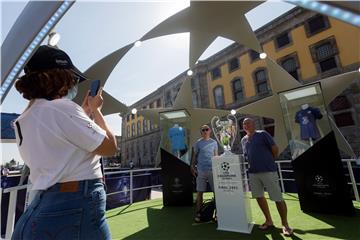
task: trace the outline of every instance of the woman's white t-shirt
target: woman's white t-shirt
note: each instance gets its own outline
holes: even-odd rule
[[[58,99],[50,101],[43,99],[36,99],[32,106],[19,116],[17,122],[19,129],[15,126],[16,132],[16,137],[20,154],[25,163],[30,169],[30,179],[33,186],[32,190],[44,190],[57,183],[62,182],[101,178],[102,174],[99,156],[92,153],[102,142],[106,134],[105,130],[101,129],[96,123],[89,118],[80,106],[70,100],[64,99]]]

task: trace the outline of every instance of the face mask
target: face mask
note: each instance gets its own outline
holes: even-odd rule
[[[70,89],[68,91],[67,95],[63,97],[63,98],[71,100],[75,98],[77,94],[78,89],[78,85],[77,84],[75,85]]]

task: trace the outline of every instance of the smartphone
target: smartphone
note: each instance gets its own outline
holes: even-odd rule
[[[94,97],[95,96],[96,96],[100,87],[100,80],[93,80],[91,83],[90,92],[90,96]]]

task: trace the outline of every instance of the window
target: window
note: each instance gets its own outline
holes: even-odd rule
[[[156,102],[152,102],[151,104],[150,102],[150,109],[154,108],[154,103]]]
[[[141,121],[137,121],[137,135],[139,136],[141,133]]]
[[[146,141],[143,141],[143,156],[146,156],[147,154],[147,148]]]
[[[238,121],[239,131],[240,135],[240,139],[246,135],[246,133],[243,128],[243,124],[244,118],[240,118]]]
[[[166,95],[165,100],[165,107],[167,107],[172,105],[171,92],[170,90],[166,92],[165,97]]]
[[[330,104],[330,108],[332,111],[336,111],[341,110],[348,109],[352,106],[351,105],[346,96],[337,96]]]
[[[174,88],[174,92],[176,93],[176,96],[179,91],[182,85],[182,83],[180,83]]]
[[[143,132],[146,133],[148,129],[147,124],[147,120],[143,119]]]
[[[214,98],[216,107],[220,107],[224,106],[224,99],[223,88],[222,86],[218,86],[216,87],[215,87],[213,91],[214,95]]]
[[[281,66],[291,75],[296,79],[298,80],[298,75],[297,68],[298,70],[297,64],[294,57],[290,57],[288,58],[287,58],[282,61],[281,62]]]
[[[274,123],[274,119],[268,118],[263,117],[262,119],[263,125],[263,129],[268,132],[271,136],[274,136],[274,132],[275,128]]]
[[[273,138],[274,136],[274,126],[266,126],[268,127],[264,127],[264,130],[269,133]]]
[[[131,143],[130,148],[130,158],[134,158],[135,154],[134,151],[134,147],[133,143]]]
[[[129,147],[126,147],[126,152],[125,153],[126,159],[129,159]]]
[[[288,45],[291,42],[288,31],[287,33],[282,34],[277,37],[276,38],[275,40],[276,48],[281,48]]]
[[[130,126],[128,124],[127,129],[127,137],[130,138]]]
[[[264,117],[262,118],[263,120],[263,124],[265,125],[270,124],[274,124],[274,120],[270,118],[266,118]]]
[[[214,80],[221,77],[221,69],[218,67],[217,67],[211,70],[212,81],[213,80]]]
[[[238,78],[238,79],[233,80],[232,83],[232,88],[233,92],[234,102],[236,102],[243,99],[244,96],[243,91],[241,80],[241,79]]]
[[[259,53],[253,50],[250,50],[249,53],[251,62],[252,62],[259,59],[260,58]]]
[[[160,97],[158,100],[157,98],[156,104],[157,108],[163,107],[160,105],[162,105]]]
[[[236,58],[232,58],[229,62],[228,64],[229,70],[229,72],[231,72],[239,68],[239,59],[235,57]]]
[[[191,85],[192,89],[194,89],[199,87],[199,83],[198,79],[192,78],[191,79]]]
[[[259,94],[263,94],[268,92],[267,80],[267,76],[265,70],[259,70],[254,73],[255,78],[255,84],[256,92]]]
[[[306,22],[305,27],[308,38],[309,37],[326,29],[330,27],[329,22],[327,17],[322,15],[317,15],[313,17]]]
[[[153,130],[153,124],[151,120],[149,122],[149,129],[152,130]]]
[[[135,125],[133,122],[131,126],[132,132],[132,137],[135,136]]]
[[[127,122],[131,121],[130,120],[130,115],[126,115],[128,116],[125,118],[127,118]]]
[[[314,62],[319,73],[327,73],[321,76],[324,77],[329,75],[329,74],[333,75],[332,74],[338,71],[338,66],[340,65],[340,61],[338,55],[338,51],[336,41],[334,37],[330,37],[328,38],[320,41],[310,46],[311,55]]]
[[[333,113],[333,114],[336,124],[339,127],[350,126],[355,125],[351,109],[351,104],[346,96],[342,95],[344,96],[339,96],[334,99],[330,104],[330,109],[333,111],[339,111],[335,113]]]
[[[135,115],[133,114],[131,114],[131,119],[134,120],[135,119]]]
[[[153,142],[151,140],[150,143],[150,154],[151,156],[154,150],[153,146]]]
[[[334,56],[334,52],[332,47],[330,43],[329,42],[323,44],[318,47],[316,47],[316,56],[319,62],[320,66],[321,72],[324,72],[330,70],[334,68],[337,68],[337,65]]]
[[[193,107],[198,107],[198,96],[197,91],[193,91],[192,94],[192,99]]]
[[[337,126],[340,127],[350,126],[354,125],[354,121],[351,112],[344,112],[346,113],[334,114],[334,118]]]
[[[322,74],[320,75],[323,77],[327,77],[337,73],[339,73],[340,59],[338,55],[338,50],[334,36],[330,37],[322,40],[314,44],[309,47],[310,48],[311,56],[315,64],[317,71]]]
[[[173,89],[174,95],[172,99],[172,102],[174,102],[181,87],[181,85],[177,85],[179,86],[175,86],[177,87]]]

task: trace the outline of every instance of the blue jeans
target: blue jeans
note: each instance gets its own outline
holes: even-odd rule
[[[87,240],[94,239],[98,240],[103,239],[111,239],[109,228],[105,218],[106,192],[105,194],[104,185],[100,179],[80,181],[76,188],[69,191],[63,191],[61,183],[56,184],[45,191],[41,191],[37,194],[32,202],[20,218],[16,224],[12,239],[22,239],[27,240],[38,239],[45,240],[49,239],[64,240],[86,239]]]

